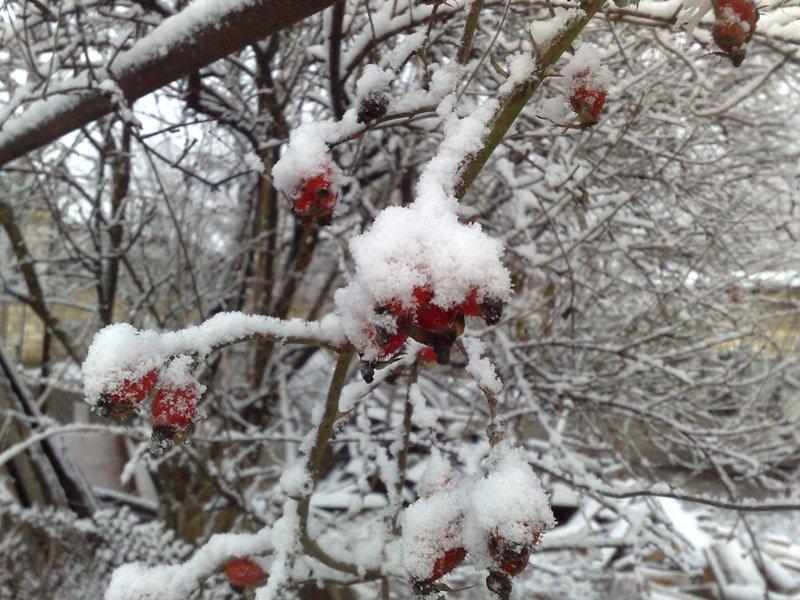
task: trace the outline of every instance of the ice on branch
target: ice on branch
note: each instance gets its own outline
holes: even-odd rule
[[[172,357],[191,354],[208,355],[214,348],[255,337],[267,337],[286,340],[298,339],[313,343],[339,345],[345,341],[337,317],[330,316],[318,322],[309,322],[298,319],[284,320],[271,317],[229,312],[217,314],[200,325],[173,332],[160,333],[150,330],[139,330],[127,324],[113,324],[102,329],[94,337],[82,367],[85,398],[90,405],[97,405],[103,394],[125,382],[140,379],[154,369],[159,369]]]

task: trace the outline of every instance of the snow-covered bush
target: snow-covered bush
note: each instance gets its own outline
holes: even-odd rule
[[[758,9],[751,0],[604,2],[588,0],[572,6],[517,1],[303,2],[271,13],[266,1],[121,1],[112,3],[9,2],[2,32],[0,153],[41,120],[73,120],[84,127],[3,171],[0,216],[10,262],[0,261],[3,297],[28,305],[43,330],[37,373],[26,372],[40,398],[21,407],[0,405],[16,428],[0,465],[11,465],[2,523],[11,532],[0,543],[3,593],[40,594],[61,582],[64,596],[125,600],[229,597],[230,589],[259,598],[403,598],[459,592],[458,598],[610,596],[617,548],[622,569],[649,556],[693,574],[698,562],[656,509],[631,508],[631,498],[669,498],[741,512],[798,507],[794,341],[795,297],[773,283],[796,264],[797,122],[794,7]],[[76,504],[71,487],[44,495],[60,508],[37,509],[11,462],[52,439],[87,431],[120,435],[122,484],[150,497],[145,516]],[[72,428],[52,420],[64,388],[81,395],[101,421]],[[52,546],[53,569],[24,570],[39,530]],[[598,519],[574,536],[573,504],[591,507]],[[36,478],[46,488],[66,479],[59,463]],[[102,100],[114,113],[89,125],[73,114],[103,115]],[[222,52],[194,45],[202,33],[217,40]],[[286,26],[253,40],[250,33],[275,21]],[[164,87],[132,104],[150,84]],[[54,460],[54,445],[35,460]],[[77,520],[65,507],[91,515]]]

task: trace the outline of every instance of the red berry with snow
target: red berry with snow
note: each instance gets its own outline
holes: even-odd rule
[[[517,543],[508,541],[498,534],[493,534],[489,540],[489,550],[499,570],[511,576],[515,576],[519,574],[527,567],[533,547],[540,537],[540,533],[535,532],[532,541],[528,543]]]
[[[493,325],[498,323],[502,315],[502,311],[503,305],[501,301],[490,297],[486,297],[479,301],[477,290],[473,289],[463,301],[457,306],[457,311],[464,316],[478,317],[482,317],[488,325]]]
[[[331,170],[328,169],[318,175],[302,180],[291,199],[292,209],[294,213],[304,221],[316,221],[322,223],[329,222],[334,209],[337,193],[332,179]]]
[[[758,9],[752,0],[715,0],[713,3],[716,22],[712,30],[713,39],[722,52],[730,58],[734,66],[739,67],[744,60],[746,52],[744,46],[752,38],[759,15]]]
[[[597,123],[601,111],[604,105],[607,95],[605,88],[589,69],[574,74],[569,101],[573,110],[577,115],[582,125],[588,126]]]
[[[423,362],[427,362],[429,363],[436,362],[437,358],[435,350],[429,346],[425,346],[421,351],[419,355],[419,359]]]
[[[121,382],[113,388],[106,391],[104,395],[108,402],[117,405],[123,405],[131,407],[136,406],[144,400],[156,384],[158,374],[157,370],[153,369],[140,378],[127,377],[123,378]]]
[[[194,422],[197,412],[197,405],[199,398],[199,393],[196,385],[190,383],[176,387],[164,386],[159,388],[153,398],[151,410],[154,425],[158,426],[184,428],[189,426]]]
[[[448,328],[453,324],[456,316],[456,311],[452,309],[446,310],[433,303],[433,292],[426,288],[414,288],[413,295],[416,305],[415,315],[417,324],[424,329],[434,332],[438,332]]]
[[[464,316],[478,317],[482,316],[482,309],[478,299],[477,290],[473,289],[459,305],[458,309]]]
[[[461,547],[456,547],[447,550],[441,555],[435,559],[432,568],[430,577],[420,585],[427,585],[440,579],[454,570],[464,561],[467,553],[465,548]]]
[[[235,559],[227,564],[224,568],[225,575],[229,582],[234,588],[241,589],[252,587],[261,584],[267,579],[267,575],[258,563],[248,557],[241,557]]]
[[[389,336],[385,343],[381,347],[380,352],[381,356],[390,356],[394,354],[402,348],[408,339],[407,335],[398,330]]]

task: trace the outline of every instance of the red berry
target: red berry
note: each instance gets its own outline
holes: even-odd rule
[[[423,584],[428,584],[437,580],[456,569],[464,560],[467,553],[465,548],[461,547],[455,547],[447,550],[440,556],[435,559],[430,576]]]
[[[421,351],[419,355],[419,359],[423,362],[436,362],[437,358],[435,351],[432,347],[426,346]]]
[[[477,290],[473,289],[458,307],[459,312],[466,316],[478,317],[482,316],[483,310],[477,298]]]
[[[438,306],[432,302],[433,292],[426,288],[414,288],[413,292],[413,296],[417,306],[415,314],[417,323],[424,329],[435,332],[444,330],[451,326],[455,320],[456,312],[454,309],[446,310]]]
[[[231,585],[240,588],[253,587],[263,582],[267,577],[261,566],[252,559],[247,557],[241,557],[235,559],[227,564],[224,568],[225,575]]]
[[[745,55],[744,45],[750,40],[754,32],[759,15],[757,7],[752,0],[717,0],[714,4],[714,9],[716,22],[712,30],[713,39],[722,52],[728,55],[734,65],[738,67],[744,59]]]
[[[154,425],[158,426],[179,427],[186,427],[192,424],[196,416],[199,397],[197,386],[191,383],[180,387],[171,387],[165,386],[159,388],[153,398],[151,410]]]
[[[539,537],[541,533],[535,532],[531,542],[527,544],[513,543],[506,540],[498,534],[494,534],[490,537],[489,544],[490,553],[499,569],[503,572],[511,576],[515,576],[519,574],[527,567],[532,549]]]
[[[398,330],[390,336],[384,345],[380,349],[380,356],[386,356],[393,355],[404,346],[408,338],[407,335]]]
[[[365,333],[371,344],[378,347],[380,356],[383,357],[395,354],[398,350],[402,348],[409,337],[398,328],[394,333],[390,334],[385,329],[368,325],[365,329]]]
[[[142,402],[150,392],[156,383],[157,379],[157,370],[153,369],[140,378],[136,379],[126,377],[113,389],[107,391],[105,395],[109,402],[114,404],[121,405],[135,406]]]
[[[330,169],[313,177],[302,180],[292,199],[292,209],[300,219],[323,220],[330,218],[334,208],[337,193],[333,185]]]
[[[593,80],[593,75],[589,70],[578,72],[574,77],[572,91],[569,101],[573,110],[578,116],[581,123],[585,125],[590,125],[597,122],[607,96],[607,93],[601,84]]]

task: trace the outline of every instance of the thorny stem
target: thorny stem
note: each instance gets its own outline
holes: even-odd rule
[[[581,5],[582,11],[540,55],[535,74],[529,79],[519,84],[507,95],[501,98],[501,105],[490,126],[490,131],[485,140],[482,148],[468,160],[461,172],[460,179],[454,191],[457,198],[462,199],[496,147],[503,141],[505,135],[532,96],[537,90],[547,75],[549,69],[566,50],[603,5],[606,0],[585,0]]]
[[[374,570],[369,570],[362,574],[356,566],[347,562],[339,560],[327,554],[310,536],[308,532],[308,523],[311,496],[319,478],[322,464],[327,446],[334,432],[334,424],[338,414],[339,402],[346,378],[349,365],[354,354],[353,346],[348,346],[339,353],[328,392],[323,415],[317,430],[315,441],[308,455],[308,463],[307,468],[312,480],[312,490],[298,501],[298,513],[300,521],[300,541],[306,553],[325,565],[336,570],[357,576],[361,576],[361,580],[367,580],[381,578],[381,572]]]

